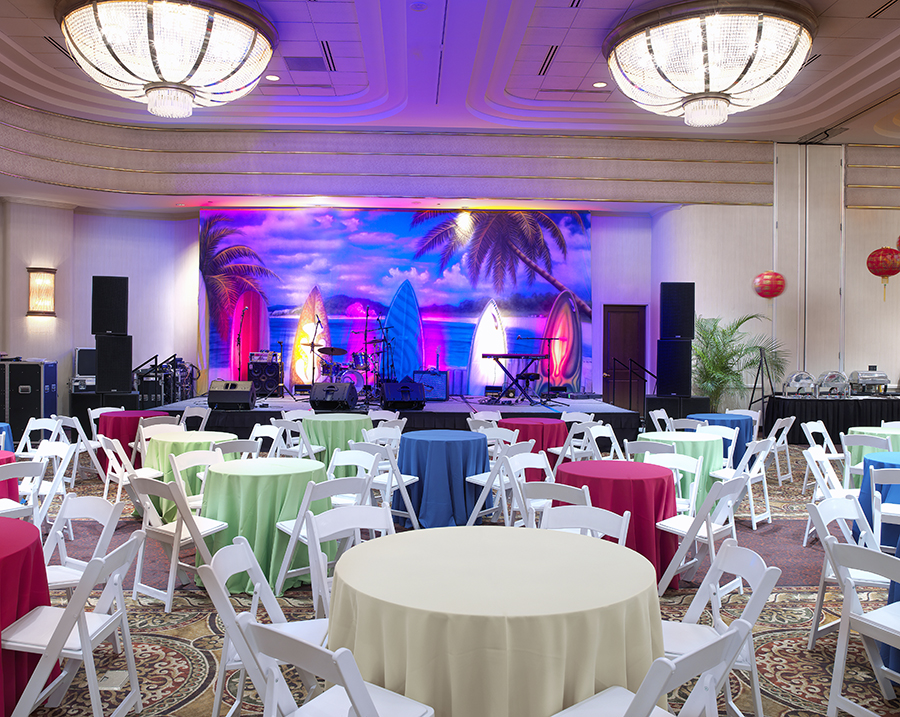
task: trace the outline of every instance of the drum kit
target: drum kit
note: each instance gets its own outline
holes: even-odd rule
[[[380,327],[373,331],[379,333],[381,338],[368,340],[370,330],[366,327],[363,345],[364,350],[359,352],[349,352],[344,348],[329,346],[316,346],[312,344],[304,344],[323,358],[320,369],[319,381],[353,383],[359,397],[367,403],[376,403],[380,401],[383,382],[393,380],[393,364],[390,346],[392,340],[387,335],[387,330],[392,327]],[[349,361],[339,362],[335,359],[349,355]],[[386,373],[380,369],[384,364]]]

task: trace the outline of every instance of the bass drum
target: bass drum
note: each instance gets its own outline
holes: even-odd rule
[[[354,385],[358,393],[362,391],[365,385],[365,383],[363,375],[357,371],[353,370],[346,370],[340,377],[339,382],[350,383]]]

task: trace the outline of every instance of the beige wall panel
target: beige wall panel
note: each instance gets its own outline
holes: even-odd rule
[[[789,353],[788,373],[802,369],[804,357],[803,343],[806,280],[805,239],[806,212],[805,207],[805,148],[798,145],[776,145],[777,162],[776,166],[775,203],[776,220],[773,269],[785,276],[786,288],[780,298],[771,301],[774,314],[773,333]]]
[[[843,174],[841,165],[842,147],[809,146],[807,150],[807,268],[808,277],[806,302],[807,310],[806,335],[806,369],[815,376],[824,371],[839,368],[841,359],[842,319],[841,288],[843,284],[842,259],[843,252],[841,227]]]

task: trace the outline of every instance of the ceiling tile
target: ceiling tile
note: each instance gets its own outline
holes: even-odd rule
[[[864,18],[880,8],[885,2],[885,0],[837,0],[825,10],[823,15],[827,16],[831,16],[855,18]]]
[[[271,96],[277,96],[281,95],[286,96],[297,96],[298,92],[296,88],[292,86],[281,85],[265,86],[261,84],[253,91],[257,91],[264,95]]]
[[[826,45],[824,54],[833,55],[854,56],[863,52],[870,48],[872,44],[870,40],[855,38],[839,38],[833,40]]]
[[[344,2],[316,2],[307,4],[308,9],[314,23],[357,23],[357,16],[355,3],[351,1]]]
[[[507,88],[523,89],[528,88],[532,88],[536,89],[541,87],[543,80],[542,76],[532,75],[514,75],[510,77],[506,85]]]
[[[314,26],[310,23],[282,23],[277,26],[280,40],[282,43],[304,41],[315,41],[317,37]]]
[[[263,14],[272,21],[279,24],[286,23],[307,23],[312,21],[308,10],[308,3],[302,2],[267,2]]]
[[[365,61],[363,58],[335,58],[336,71],[343,72],[366,73],[367,69]]]
[[[554,60],[547,72],[547,76],[583,77],[590,69],[593,63],[575,63],[559,62]]]
[[[558,103],[570,101],[572,98],[572,92],[543,91],[539,91],[537,94],[535,99],[549,101],[554,103]]]
[[[567,30],[559,28],[533,28],[529,27],[525,33],[522,43],[524,45],[561,45],[565,39]]]
[[[601,53],[599,49],[594,47],[568,46],[563,46],[558,51],[554,59],[555,62],[596,62],[599,57],[601,57]]]
[[[329,72],[308,72],[292,71],[288,73],[293,84],[298,85],[307,85],[316,84],[331,85],[332,81]]]
[[[330,82],[335,85],[339,84],[350,85],[366,85],[368,82],[368,77],[366,72],[337,71],[330,73]]]
[[[566,35],[563,45],[570,46],[591,47],[599,50],[607,33],[594,29],[570,29]]]
[[[514,88],[512,89],[508,88],[507,90],[509,94],[517,98],[532,100],[536,99],[538,93],[538,89],[520,88]]]
[[[0,0],[0,18],[21,18],[25,16],[23,12],[10,3],[9,0]]]
[[[570,28],[578,10],[569,8],[536,8],[533,12],[528,27],[566,28]]]
[[[589,29],[590,28],[607,28],[611,29],[620,22],[625,12],[621,9],[587,9],[582,7],[578,12],[575,20],[572,25],[573,28]]]
[[[578,88],[581,79],[561,76],[545,76],[541,88],[544,90],[560,90],[573,91]]]
[[[346,41],[328,41],[333,57],[363,57],[363,49],[360,42]]]
[[[882,15],[877,18],[866,18],[859,21],[848,30],[845,36],[852,38],[858,38],[879,39],[885,36],[886,32],[896,33],[900,28],[900,20],[893,18],[886,18]]]
[[[3,33],[10,37],[41,35],[43,34],[34,20],[22,18],[10,18],[4,19],[3,26]]]
[[[844,36],[852,27],[861,21],[857,18],[833,17],[822,17],[819,22],[819,26],[816,34],[816,38],[834,38]]]
[[[544,45],[523,45],[519,50],[516,59],[518,61],[526,62],[531,61],[538,62],[542,62],[546,56],[550,46]]]
[[[315,33],[319,40],[338,41],[360,41],[360,29],[358,25],[354,23],[321,23],[315,25]]]

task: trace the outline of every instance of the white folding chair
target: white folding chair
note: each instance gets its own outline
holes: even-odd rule
[[[730,414],[743,415],[752,418],[754,423],[754,427],[752,437],[754,441],[759,439],[759,432],[761,413],[760,411],[749,409],[726,409],[725,413]]]
[[[91,435],[92,440],[98,440],[99,430],[99,417],[103,414],[108,412],[125,411],[124,405],[120,407],[107,407],[89,408],[88,411],[89,422],[92,430]]]
[[[869,495],[872,512],[872,527],[876,543],[884,552],[893,552],[897,545],[882,545],[882,524],[896,525],[900,524],[900,504],[882,501],[881,486],[900,485],[900,468],[880,468],[870,467]]]
[[[828,535],[824,541],[826,550],[842,584],[843,598],[839,632],[827,712],[828,717],[837,717],[839,709],[857,716],[878,717],[876,713],[854,702],[842,694],[846,661],[851,630],[856,631],[861,638],[877,681],[885,700],[894,700],[896,695],[892,682],[900,682],[900,675],[883,664],[878,643],[900,649],[900,601],[865,611],[857,590],[858,585],[850,573],[851,569],[877,575],[888,581],[900,582],[900,558],[856,545],[839,543],[834,536]]]
[[[100,449],[99,441],[88,439],[80,422],[77,418],[53,414],[52,418],[60,420],[61,431],[70,430],[71,438],[69,442],[76,446],[73,469],[67,482],[72,488],[80,470],[80,453],[87,453],[98,475],[103,479],[104,473],[95,451]]]
[[[623,452],[626,460],[635,460],[636,456],[640,455],[655,454],[673,454],[676,452],[673,444],[656,441],[632,441],[623,440]]]
[[[724,442],[729,441],[725,449],[727,452],[725,456],[725,468],[734,468],[734,455],[739,433],[739,428],[717,425],[702,425],[697,428],[695,432],[721,436]]]
[[[482,428],[493,428],[498,427],[497,422],[492,420],[476,419],[467,416],[466,420],[469,430],[474,432],[479,430]]]
[[[259,458],[262,445],[262,438],[254,439],[235,439],[214,444],[214,450],[221,454],[224,460],[232,460],[227,456],[231,456],[237,459],[242,460]]]
[[[279,432],[273,442],[275,457],[291,457],[316,459],[317,455],[326,451],[326,446],[312,444],[303,426],[302,421],[294,421],[272,418],[270,422]]]
[[[429,707],[397,693],[363,681],[351,652],[344,648],[333,651],[280,632],[273,626],[260,624],[252,620],[249,615],[240,615],[239,623],[252,648],[258,654],[296,667],[303,672],[313,674],[332,686],[312,701],[282,717],[313,717],[317,715],[356,715],[360,717],[433,717],[435,711]],[[278,713],[277,694],[285,689],[284,679],[278,666],[269,662],[266,669],[267,684],[264,717],[275,717]]]
[[[492,421],[496,423],[503,419],[500,411],[488,410],[483,410],[481,411],[470,412],[470,418],[477,420],[483,420]]]
[[[801,453],[807,464],[807,470],[812,473],[816,487],[813,497],[813,502],[829,499],[835,497],[842,498],[848,496],[859,497],[859,489],[844,489],[827,456],[823,446],[814,445]],[[803,546],[806,547],[809,537],[816,529],[810,513],[804,535]]]
[[[157,435],[186,431],[184,425],[180,424],[176,416],[169,417],[152,417],[139,419],[139,423],[134,443],[130,445],[133,449],[129,459],[133,464],[140,455],[142,465],[146,464],[149,441]],[[153,423],[143,423],[153,421]]]
[[[861,483],[864,472],[864,459],[854,464],[851,457],[851,448],[856,447],[864,448],[866,454],[873,452],[888,452],[892,450],[890,438],[863,434],[846,435],[842,431],[839,435],[844,455],[844,463],[845,467],[843,484],[845,488],[850,488],[850,476],[858,476],[857,484]]]
[[[576,423],[595,422],[596,420],[594,414],[590,413],[575,411],[563,411],[560,416],[560,419],[567,424],[572,423]]]
[[[738,466],[734,470],[725,468],[710,472],[710,477],[717,480],[727,480],[739,473],[746,473],[750,479],[747,489],[752,530],[756,530],[757,524],[765,520],[771,523],[772,519],[765,469],[766,462],[773,445],[773,440],[768,438],[749,443]],[[756,484],[761,485],[763,496],[763,510],[760,514],[755,511],[755,501],[752,487]]]
[[[671,420],[664,408],[649,411],[649,415],[654,427],[655,431],[660,432],[674,430],[671,426]]]
[[[3,629],[0,644],[3,650],[39,654],[40,658],[11,716],[26,717],[46,699],[50,707],[57,707],[82,664],[84,664],[93,717],[103,717],[103,707],[93,654],[98,645],[109,639],[122,640],[129,682],[129,692],[116,694],[118,705],[110,717],[123,717],[132,709],[139,713],[142,709],[140,690],[128,623],[122,583],[144,539],[144,531],[134,531],[127,542],[104,557],[93,558],[85,567],[82,577],[65,607],[38,606]],[[93,610],[86,613],[87,602],[95,586],[104,583],[104,588]],[[65,660],[63,669],[58,677],[48,684],[52,672],[60,659]]]
[[[858,545],[879,552],[872,530],[856,496],[826,498],[817,504],[811,503],[807,505],[811,519],[818,535],[823,536],[835,535],[830,528],[835,527],[845,543]],[[833,632],[839,628],[839,620],[820,625],[827,586],[834,585],[839,590],[843,589],[826,550],[823,562],[808,643],[808,650],[814,649],[817,639]],[[888,589],[889,583],[881,576],[851,569],[850,573],[857,585],[864,585],[876,589]],[[854,539],[852,527],[855,522],[859,531],[858,538]]]
[[[208,407],[198,406],[189,406],[182,413],[179,420],[179,424],[185,427],[185,430],[197,430],[201,431],[205,430],[208,421],[212,410]],[[188,421],[195,418],[199,419],[199,423],[192,421],[191,426],[197,425],[194,429],[189,426]]]
[[[726,539],[721,546],[701,584],[694,595],[687,612],[681,622],[663,621],[663,636],[665,655],[670,658],[692,652],[710,643],[726,632],[728,627],[722,620],[720,614],[721,602],[719,592],[719,584],[724,575],[734,575],[746,582],[752,592],[739,617],[751,625],[755,625],[782,572],[778,567],[768,567],[758,554],[746,548],[739,547],[734,539]],[[741,647],[733,668],[749,671],[756,716],[764,715],[758,673],[752,635],[748,635]],[[728,680],[725,680],[728,714],[742,717],[743,713],[735,705]],[[712,614],[712,625],[699,623],[708,605]]]
[[[398,427],[382,426],[370,429],[361,429],[363,442],[380,445],[386,447],[396,459],[398,455],[400,442],[402,433]]]
[[[795,416],[790,416],[777,419],[773,425],[767,437],[769,439],[773,441],[773,446],[767,460],[774,459],[779,486],[781,486],[784,480],[788,480],[793,481],[789,451],[789,446],[787,441],[789,432],[795,421]],[[783,456],[785,463],[785,469],[783,472],[780,460],[779,455]]]
[[[108,499],[109,482],[114,481],[118,483],[116,502],[120,501],[123,488],[135,507],[139,509],[140,503],[136,494],[130,486],[130,477],[135,476],[157,480],[161,480],[164,474],[156,469],[146,466],[135,469],[127,453],[118,439],[111,439],[100,434],[99,440],[107,459],[106,483],[104,489],[104,499]]]
[[[65,496],[63,503],[44,542],[43,551],[48,583],[50,590],[74,589],[78,584],[88,563],[74,558],[67,554],[64,528],[68,521],[76,521],[75,525],[83,525],[87,520],[99,524],[100,530],[91,558],[105,557],[125,504],[121,502],[113,504],[98,496],[80,496],[70,493]],[[51,565],[50,560],[58,550],[59,563]],[[95,532],[96,528],[90,527],[90,531]]]
[[[466,481],[482,488],[467,521],[468,526],[474,525],[476,520],[488,516],[494,516],[499,512],[502,516],[506,526],[512,526],[511,509],[513,502],[511,478],[506,471],[506,465],[502,459],[495,462],[490,471],[483,473],[466,476]],[[531,440],[510,445],[504,449],[507,456],[514,456],[532,452],[535,440]],[[488,506],[488,497],[491,497],[491,502]]]
[[[20,501],[7,498],[0,498],[0,517],[26,519],[30,520],[36,525],[40,525],[39,511],[40,505],[39,489],[47,467],[48,459],[37,461],[22,461],[15,463],[0,465],[0,482],[12,479],[18,480]],[[20,502],[24,498],[24,503]]]
[[[316,415],[314,408],[308,407],[310,408],[297,409],[282,411],[282,419],[292,421],[301,421],[305,418]]]
[[[703,456],[695,458],[685,455],[673,453],[646,454],[644,462],[665,467],[672,471],[676,489],[676,512],[693,516],[696,510],[696,502],[699,486],[699,479],[702,474],[703,462]],[[688,498],[683,496],[682,485],[684,481],[684,473],[689,476]]]
[[[805,436],[810,447],[820,445],[824,450],[827,460],[832,461],[841,461],[843,464],[844,456],[843,451],[838,451],[823,421],[819,420],[801,423],[801,429]],[[809,465],[807,465],[801,495],[806,493],[809,474],[810,472]],[[821,442],[815,439],[817,436],[821,437]]]
[[[137,477],[133,477],[130,482],[140,502],[143,513],[143,530],[151,537],[158,541],[169,558],[169,570],[165,591],[142,582],[142,575],[145,550],[142,545],[138,558],[133,587],[132,598],[136,600],[139,593],[164,601],[164,612],[171,612],[174,596],[175,582],[178,575],[181,585],[188,581],[187,572],[196,572],[197,556],[208,564],[212,558],[204,538],[228,528],[227,523],[209,518],[193,515],[187,504],[187,498],[179,482],[167,482]],[[176,520],[164,524],[150,497],[152,496],[173,502],[176,508]],[[180,558],[180,550],[192,544],[196,547],[195,565],[182,562]]]
[[[270,424],[264,424],[256,423],[251,430],[249,440],[262,440],[267,439],[269,440],[267,452],[267,456],[276,457],[278,445],[277,443],[279,436],[281,430]]]
[[[554,482],[540,481],[525,481],[517,480],[512,483],[514,500],[513,509],[518,509],[522,519],[514,524],[532,528],[538,527],[539,523],[537,519],[538,513],[544,514],[547,508],[555,503],[561,503],[567,505],[591,506],[590,491],[587,486],[577,487]]]
[[[752,627],[745,620],[737,619],[731,624],[726,632],[697,650],[680,656],[673,660],[666,657],[656,658],[635,694],[623,686],[613,686],[569,708],[557,713],[551,717],[665,717],[672,714],[658,707],[659,702],[664,702],[668,693],[698,678],[679,714],[685,717],[714,717],[718,715],[716,697],[721,690],[741,647],[749,636]]]
[[[289,536],[283,560],[277,577],[274,590],[276,594],[281,594],[286,579],[308,574],[310,570],[309,563],[299,567],[291,567],[298,544],[308,545],[308,534],[305,524],[306,515],[311,510],[327,510],[332,509],[331,499],[336,496],[356,495],[355,504],[362,504],[366,501],[371,489],[372,475],[342,478],[334,478],[318,483],[311,481],[307,484],[296,519],[276,522],[276,528]]]
[[[373,443],[349,441],[349,445],[352,450],[358,450],[370,453],[378,458],[377,468],[371,484],[373,494],[377,491],[381,496],[382,502],[390,505],[392,515],[409,519],[413,529],[419,530],[420,525],[408,491],[408,486],[418,482],[419,477],[414,475],[402,474],[396,458],[386,446]],[[393,497],[395,490],[400,493],[404,508],[393,508]]]
[[[677,535],[680,539],[680,544],[658,584],[658,592],[661,597],[675,576],[684,573],[687,580],[691,580],[708,551],[712,561],[716,556],[715,541],[728,536],[737,539],[734,523],[733,509],[748,486],[748,476],[742,473],[727,481],[714,483],[694,517],[678,515],[656,522],[657,529]],[[737,579],[722,588],[722,596],[736,588],[743,590],[741,581]],[[695,554],[689,558],[688,553],[693,549]]]
[[[169,460],[172,471],[173,480],[179,483],[186,497],[189,509],[198,514],[202,506],[204,485],[206,470],[209,466],[224,463],[224,455],[211,447],[210,449],[189,451],[179,454],[169,454]],[[191,491],[186,480],[186,471],[199,468],[203,469],[196,474],[200,484],[200,490],[196,492]]]
[[[385,420],[395,420],[400,418],[400,412],[381,409],[369,409],[367,414],[372,421],[374,426],[377,426],[377,423]]]
[[[30,460],[34,458],[38,447],[44,440],[67,443],[68,440],[61,430],[61,422],[55,418],[37,418],[31,417],[28,421],[15,451],[17,460]]]
[[[621,515],[602,508],[585,505],[548,505],[543,511],[540,528],[557,530],[576,531],[598,538],[606,536],[613,538],[621,545],[626,543],[631,514],[628,510]]]
[[[582,423],[575,423],[570,426],[567,436],[562,446],[547,447],[547,452],[558,456],[555,464],[556,470],[567,459],[574,461],[599,459],[601,457],[591,432],[592,427],[599,427],[603,424],[596,422],[586,422]]]
[[[478,427],[477,432],[484,434],[487,440],[489,461],[490,465],[497,461],[507,447],[518,442],[519,429],[510,429],[490,426],[492,427]]]
[[[696,431],[699,427],[708,425],[708,421],[686,418],[679,418],[675,419],[671,419],[670,426],[670,430],[679,431]]]
[[[245,573],[254,587],[249,614],[256,617],[260,601],[275,628],[310,643],[323,644],[327,636],[328,621],[323,619],[310,619],[288,622],[246,538],[238,535],[231,545],[218,550],[210,563],[198,567],[198,572],[224,627],[223,646],[216,674],[212,714],[219,717],[227,671],[241,670],[234,706],[229,709],[226,717],[231,717],[241,711],[246,680],[247,676],[259,694],[265,694],[265,677],[255,652],[250,649],[237,623],[238,614],[229,598],[228,580]],[[313,676],[301,674],[310,698],[318,692],[318,684]],[[282,697],[281,705],[296,710],[296,703],[287,691]]]
[[[51,478],[40,480],[37,490],[39,498],[39,504],[34,522],[41,529],[49,513],[50,507],[56,496],[65,497],[65,475],[71,464],[77,447],[65,442],[54,441],[42,441],[34,452],[33,459],[44,463],[53,474]],[[30,481],[21,481],[20,486],[20,498],[33,494],[33,486]]]
[[[405,416],[401,418],[393,419],[388,419],[381,421],[378,425],[378,427],[393,428],[398,428],[402,433],[405,429],[408,420]]]

